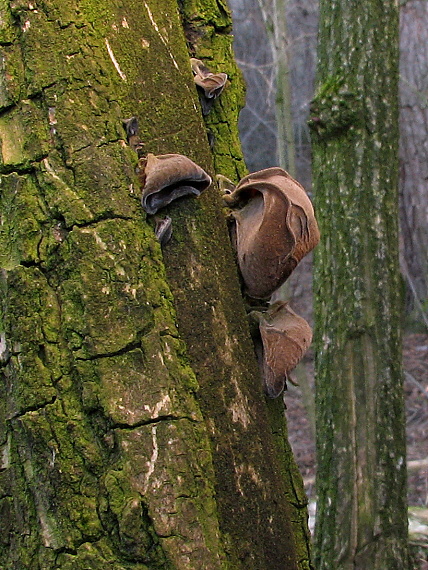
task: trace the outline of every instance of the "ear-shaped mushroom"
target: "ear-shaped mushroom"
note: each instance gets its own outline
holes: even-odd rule
[[[213,73],[204,65],[202,61],[191,57],[191,65],[194,76],[195,84],[202,90],[206,100],[201,100],[203,113],[204,115],[208,114],[211,109],[213,101],[221,94],[226,84],[228,77],[226,73]]]
[[[306,320],[299,316],[290,308],[286,302],[278,301],[271,305],[267,311],[263,313],[256,311],[250,313],[250,318],[258,321],[263,353],[258,355],[260,361],[266,395],[272,398],[278,397],[285,387],[288,373],[295,368],[306,352],[312,340],[312,331]]]
[[[146,158],[140,159],[138,166],[138,172],[143,185],[141,204],[148,214],[154,214],[161,208],[167,205],[177,198],[192,194],[197,196],[211,184],[211,177],[200,167],[188,158],[178,154],[169,154],[157,156],[149,153]]]
[[[196,84],[203,89],[204,93],[207,98],[216,98],[220,95],[224,88],[228,77],[226,73],[217,73],[217,74],[210,72],[208,68],[204,65],[202,61],[191,57],[191,65],[194,76],[194,80]]]
[[[236,244],[239,267],[249,296],[259,299],[267,298],[286,280],[302,258],[317,245],[320,235],[311,202],[302,186],[285,171],[280,168],[269,168],[244,177],[232,193],[222,196],[227,205],[236,209],[232,213],[236,223]]]

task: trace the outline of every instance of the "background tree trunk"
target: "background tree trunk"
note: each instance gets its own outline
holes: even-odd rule
[[[134,171],[137,157],[124,142],[123,119],[138,115],[144,152],[187,154],[212,173],[211,155],[198,105],[177,5],[167,0],[122,3],[60,2],[26,3],[2,4],[0,38],[3,73],[0,87],[1,189],[1,295],[0,350],[2,383],[0,438],[2,444],[0,564],[5,568],[51,569],[200,568],[290,569],[310,567],[305,501],[292,457],[282,436],[285,429],[282,402],[264,402],[218,193],[212,187],[198,200],[182,200],[168,208],[174,233],[163,254],[139,202],[140,194]],[[230,18],[226,6],[214,2],[196,6],[189,1],[182,6],[182,18],[193,56],[208,58],[215,53],[212,65],[229,74],[230,84],[208,119],[211,140],[215,140],[215,170],[235,179],[245,171],[235,125],[243,89],[231,55]]]
[[[294,131],[292,118],[289,57],[288,52],[289,37],[287,31],[286,12],[287,0],[259,0],[259,4],[271,50],[274,57],[273,62],[275,73],[275,110],[277,135],[276,140],[276,164],[289,172],[291,176],[296,177]]]
[[[404,248],[402,262],[402,267],[411,297],[411,305],[416,309],[416,313],[428,325],[427,305],[428,289],[428,202],[427,182],[428,176],[427,136],[428,114],[427,102],[428,52],[428,4],[420,0],[411,0],[403,3],[401,8],[400,37],[401,56],[400,61],[400,149],[401,168],[400,177],[401,223]]]
[[[406,473],[401,360],[400,320],[401,308],[398,258],[398,7],[395,1],[357,3],[343,0],[321,1],[318,89],[312,108],[314,155],[313,169],[316,204],[322,239],[316,251],[315,290],[318,441],[316,564],[319,569],[401,570],[408,567],[407,548]]]

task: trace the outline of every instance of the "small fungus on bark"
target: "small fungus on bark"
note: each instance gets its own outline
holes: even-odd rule
[[[123,120],[123,125],[125,129],[127,137],[127,141],[130,146],[137,154],[140,149],[141,151],[142,146],[139,135],[139,126],[137,117],[134,116],[130,118]]]
[[[224,196],[224,194],[228,195],[232,193],[236,187],[236,186],[230,179],[225,176],[221,174],[217,174],[216,177],[217,182],[221,192]]]
[[[233,191],[223,195],[224,202],[232,209],[231,213],[234,220],[233,239],[236,243],[238,262],[247,293],[251,297],[257,299],[267,299],[286,280],[302,258],[306,255],[317,245],[320,236],[311,201],[302,186],[285,171],[280,168],[274,167],[250,174],[242,179]]]
[[[156,156],[150,153],[146,157],[139,160],[137,171],[143,187],[141,200],[144,210],[149,214],[154,214],[161,208],[165,207],[174,200],[187,195],[194,195],[199,196],[201,192],[210,186],[211,178],[202,168],[185,156],[177,154],[168,154]]]
[[[206,115],[210,112],[213,102],[222,92],[226,84],[228,77],[226,73],[213,73],[204,65],[202,61],[191,57],[191,65],[194,76],[194,81],[197,86],[202,92],[201,102],[203,114]]]
[[[277,398],[285,388],[289,372],[295,368],[306,352],[312,340],[312,331],[306,320],[299,316],[283,301],[277,301],[268,308],[266,312],[252,311],[248,317],[254,322],[258,323],[258,336],[255,340],[256,351],[262,372],[265,391],[270,398]]]
[[[163,219],[155,216],[155,234],[160,243],[162,247],[168,243],[171,238],[172,234],[172,221],[171,217],[167,216]]]

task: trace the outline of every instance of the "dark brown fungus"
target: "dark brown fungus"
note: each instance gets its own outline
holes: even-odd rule
[[[123,120],[123,125],[125,129],[128,143],[132,149],[138,153],[142,146],[139,135],[139,128],[138,121],[137,117],[134,116],[130,118]]]
[[[262,349],[258,355],[260,366],[262,370],[265,391],[268,396],[272,398],[278,397],[285,387],[289,372],[295,368],[306,352],[312,340],[312,331],[308,323],[291,309],[286,302],[277,301],[265,312],[252,311],[249,316],[253,320],[259,321],[259,332],[261,339]]]
[[[202,61],[191,57],[191,65],[194,76],[195,84],[201,89],[206,100],[201,99],[203,114],[205,115],[209,113],[213,102],[222,92],[226,84],[228,77],[226,73],[213,73],[204,65]]]
[[[167,216],[163,219],[155,216],[155,234],[160,243],[162,247],[168,243],[171,238],[172,234],[172,221],[171,217]]]
[[[139,128],[138,121],[137,117],[133,116],[132,118],[126,119],[123,120],[123,124],[127,135],[128,141],[131,136],[137,136],[139,131]]]
[[[142,183],[142,205],[147,214],[154,214],[161,208],[165,207],[174,200],[187,195],[198,195],[211,184],[211,178],[204,170],[188,158],[178,154],[169,154],[156,156],[150,153],[144,158],[140,159],[137,169]]]
[[[236,230],[236,246],[239,267],[249,296],[258,299],[267,299],[286,280],[302,258],[317,245],[320,235],[311,202],[302,186],[285,171],[280,168],[270,168],[251,174],[243,178],[232,192],[222,197],[229,207],[233,208],[232,215],[235,220]]]

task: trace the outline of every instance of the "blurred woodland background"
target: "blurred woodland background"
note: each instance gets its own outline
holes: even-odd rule
[[[409,481],[409,505],[426,508],[428,503],[428,189],[428,3],[424,0],[405,0],[401,4],[400,27],[400,264],[405,302],[403,313],[404,347],[403,358],[405,379]],[[241,139],[248,168],[253,171],[277,165],[284,167],[312,194],[311,173],[311,148],[308,122],[314,90],[317,57],[318,0],[276,0],[230,0],[233,14],[236,58],[247,83],[246,105],[240,116]],[[312,358],[310,354],[296,373],[299,388],[290,387],[285,397],[292,445],[306,483],[307,493],[312,496],[315,468]],[[289,279],[285,293],[298,313],[312,322],[311,259],[308,255]],[[286,20],[278,22],[281,7],[285,8]]]

